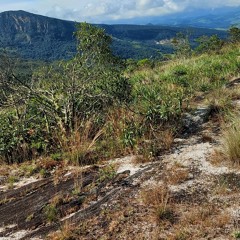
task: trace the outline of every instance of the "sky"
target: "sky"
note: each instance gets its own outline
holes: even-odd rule
[[[224,7],[236,7],[240,6],[240,0],[0,0],[0,12],[11,10],[23,10],[38,14],[67,20],[78,21],[85,21],[93,23],[106,23],[114,21],[131,20],[137,18],[164,16],[171,14],[182,12],[190,8],[196,8],[200,10]]]

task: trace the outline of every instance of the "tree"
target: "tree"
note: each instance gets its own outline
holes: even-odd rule
[[[15,77],[16,61],[13,60],[6,51],[2,51],[1,53],[0,51],[0,108],[8,106],[8,107],[12,107],[17,108],[19,104],[17,103],[23,102],[25,94],[23,95],[17,93],[22,92],[23,92],[25,88],[20,84],[19,84],[15,81]]]
[[[240,29],[238,27],[234,26],[232,26],[228,31],[228,32],[230,36],[230,41],[235,42],[240,42]]]
[[[217,35],[213,35],[209,37],[207,36],[202,36],[195,40],[199,43],[199,44],[197,48],[195,50],[196,52],[201,53],[211,51],[216,52],[220,50],[223,46],[224,45],[224,41],[220,39]]]
[[[177,57],[189,57],[191,55],[192,51],[189,39],[189,36],[184,34],[185,33],[180,32],[175,36],[177,37],[173,38],[172,43],[175,49],[175,53]]]
[[[131,88],[126,78],[123,77],[123,66],[120,60],[113,55],[111,49],[111,37],[105,34],[104,30],[86,23],[82,23],[77,26],[76,36],[78,43],[76,56],[71,60],[66,62],[62,62],[57,66],[53,66],[46,68],[35,74],[34,79],[35,92],[37,92],[37,98],[41,97],[39,109],[44,109],[47,118],[51,119],[57,123],[59,129],[64,133],[68,134],[75,130],[77,123],[94,116],[102,116],[107,109],[114,104],[119,103],[123,101],[127,101],[130,95]]]

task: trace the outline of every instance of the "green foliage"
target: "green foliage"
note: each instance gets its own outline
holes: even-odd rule
[[[236,27],[237,26],[232,26],[228,31],[230,36],[230,40],[233,42],[235,42],[235,43],[240,41],[240,28]]]
[[[220,51],[224,44],[224,41],[220,39],[217,35],[213,35],[209,37],[207,36],[202,36],[195,41],[199,43],[198,47],[195,50],[196,52],[201,53],[212,51],[218,52],[219,51]]]
[[[54,136],[54,127],[51,132],[46,128],[46,124],[44,116],[40,112],[37,116],[29,104],[24,111],[16,113],[15,111],[10,111],[7,113],[2,113],[0,120],[0,155],[3,160],[9,163],[17,162],[17,163],[36,157],[40,154],[46,153],[58,148],[58,144]]]
[[[76,34],[78,41],[78,52],[75,58],[67,62],[61,62],[58,67],[50,67],[39,72],[35,75],[36,81],[36,91],[41,88],[41,100],[39,108],[44,108],[47,113],[48,117],[54,117],[53,121],[57,122],[59,128],[64,132],[72,132],[78,123],[83,119],[88,119],[89,117],[102,115],[108,107],[116,103],[127,101],[130,95],[131,87],[127,80],[122,74],[122,68],[120,60],[113,56],[110,48],[111,38],[104,33],[104,30],[85,23],[78,26],[78,30]]]
[[[126,67],[126,71],[131,73],[135,71],[138,67],[138,62],[135,60],[131,58],[129,60],[128,58],[125,62]]]
[[[153,68],[154,66],[154,61],[153,61],[149,59],[145,58],[146,59],[142,59],[137,62],[137,66],[141,68],[146,67]]]
[[[236,239],[240,239],[240,231],[236,231],[233,233],[233,237]]]
[[[27,130],[22,126],[19,123],[15,118],[14,114],[9,114],[7,115],[2,115],[0,121],[1,121],[0,142],[0,152],[5,161],[11,163],[11,162],[13,158],[16,163],[20,161],[19,157],[22,155],[22,156],[27,157],[25,141],[25,137],[27,134]]]
[[[39,173],[42,178],[46,178],[48,175],[47,170],[46,172],[46,168],[45,170],[44,168],[40,170]],[[50,208],[49,211],[51,211]]]
[[[54,160],[57,161],[61,160],[63,156],[62,157],[62,153],[54,153],[49,156]]]
[[[132,76],[134,103],[134,111],[145,117],[146,121],[145,123],[156,124],[173,121],[179,118],[191,99],[197,91],[211,91],[219,88],[225,84],[227,79],[233,75],[237,75],[239,70],[238,55],[238,46],[225,48],[220,55],[208,54],[186,59],[180,59],[166,65],[163,64],[155,67],[153,70],[146,70],[138,71]]]
[[[18,177],[14,176],[9,176],[7,180],[8,184],[8,186],[11,190],[14,186],[14,182],[15,183],[19,181]]]
[[[53,223],[51,222],[56,222],[58,219],[58,211],[55,205],[53,204],[49,204],[45,206],[43,210],[44,212],[44,214],[48,222]]]
[[[122,75],[123,66],[122,62],[117,58],[113,56],[110,48],[111,38],[105,34],[104,30],[83,22],[78,27],[76,34],[78,41],[78,54],[71,60],[62,62],[41,69],[35,72],[31,83],[26,83],[14,75],[13,68],[5,69],[1,78],[3,87],[2,94],[3,109],[7,109],[6,116],[2,115],[0,150],[1,155],[8,162],[20,162],[42,153],[49,153],[59,151],[64,141],[85,122],[91,118],[96,123],[98,122],[92,135],[94,138],[94,135],[104,123],[104,117],[110,107],[114,105],[118,105],[128,101],[131,94],[131,87],[127,79]],[[9,66],[6,61],[5,66]]]
[[[182,108],[183,95],[183,91],[182,87],[174,87],[171,83],[167,82],[163,82],[160,85],[159,82],[152,79],[146,83],[144,78],[141,79],[136,79],[134,83],[134,92],[133,92],[137,108],[141,115],[144,115],[147,122],[156,124],[159,123],[169,121],[170,119],[173,120],[181,114]]]
[[[136,145],[137,141],[137,140],[142,134],[142,128],[136,120],[136,119],[133,118],[129,119],[125,118],[123,119],[124,123],[122,127],[123,131],[122,130],[121,141],[124,146],[124,147],[128,147],[132,148]]]
[[[172,43],[174,47],[176,56],[179,57],[183,58],[184,57],[189,57],[191,55],[192,51],[190,43],[189,37],[188,35],[181,32],[179,32],[174,39],[173,37]]]
[[[100,169],[99,173],[100,175],[98,180],[100,183],[106,181],[106,180],[110,180],[114,178],[116,176],[116,172],[113,165],[109,165],[105,167],[101,169]]]

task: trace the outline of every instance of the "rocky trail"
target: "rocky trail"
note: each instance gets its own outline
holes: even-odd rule
[[[135,161],[136,156],[131,156],[111,161],[116,169],[115,175],[110,171],[104,172],[101,166],[91,166],[79,172],[69,171],[59,178],[53,177],[37,180],[22,186],[0,192],[0,239],[47,239],[53,239],[57,235],[62,235],[63,239],[177,239],[236,239],[237,232],[240,227],[240,172],[226,165],[214,163],[216,149],[220,146],[219,127],[215,120],[206,117],[209,113],[207,108],[200,108],[193,114],[186,117],[186,125],[189,132],[182,138],[174,139],[174,145],[170,152],[158,157],[154,162],[140,164]]]

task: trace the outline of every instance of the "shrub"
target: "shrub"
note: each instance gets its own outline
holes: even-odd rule
[[[44,212],[45,218],[46,216],[47,221],[51,223],[52,222],[56,222],[58,219],[58,211],[55,205],[53,204],[49,204],[45,206],[43,210]]]
[[[142,59],[137,62],[137,66],[141,68],[153,68],[154,66],[154,62],[152,60],[148,59]]]
[[[230,36],[230,40],[233,42],[239,42],[240,40],[240,29],[238,27],[234,26],[232,26],[228,31]]]
[[[224,44],[224,41],[220,39],[217,35],[213,35],[209,37],[207,36],[203,36],[199,38],[196,40],[199,44],[197,48],[194,50],[199,53],[200,53],[212,51],[218,52],[216,51],[220,51]]]

